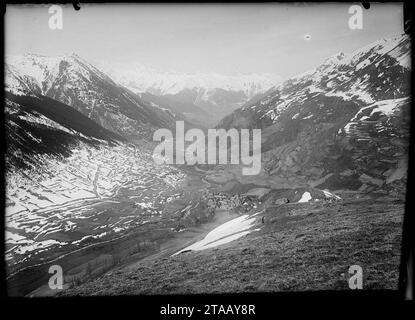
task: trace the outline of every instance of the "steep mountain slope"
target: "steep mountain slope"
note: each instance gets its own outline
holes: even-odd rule
[[[6,91],[19,95],[43,95],[69,105],[107,129],[130,139],[137,140],[150,136],[155,129],[160,127],[173,128],[177,117],[169,110],[160,107],[153,103],[146,102],[124,87],[116,83],[108,76],[75,54],[58,57],[47,57],[31,54],[27,54],[20,56],[12,56],[6,57]]]
[[[98,145],[104,142],[114,145],[126,139],[103,128],[72,108],[59,102],[46,97],[16,96],[6,92],[5,108],[7,137],[8,147],[6,155],[8,170],[14,170],[18,168],[28,168],[42,165],[41,161],[37,161],[45,154],[61,156],[67,156],[71,154],[71,149],[81,141],[92,146]]]
[[[341,53],[330,58],[313,70],[288,80],[277,87],[260,100],[244,106],[222,120],[217,127],[232,128],[262,128],[262,136],[263,168],[269,175],[283,177],[296,183],[333,188],[349,188],[369,191],[382,186],[387,187],[402,182],[406,175],[407,150],[409,134],[410,92],[410,39],[406,36],[400,36],[393,39],[380,40],[348,55]]]
[[[193,74],[188,74],[171,71],[169,72],[162,72],[152,68],[148,68],[138,64],[128,65],[104,62],[97,62],[97,65],[114,79],[130,89],[134,92],[147,93],[157,96],[166,98],[187,105],[194,105],[204,110],[216,122],[220,119],[256,96],[263,93],[280,82],[280,77],[272,74],[250,74],[244,75],[228,76],[217,74],[205,74],[201,73]],[[199,120],[206,120],[196,111],[192,116]]]

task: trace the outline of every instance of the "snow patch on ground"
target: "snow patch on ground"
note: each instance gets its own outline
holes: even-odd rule
[[[327,190],[322,190],[326,197],[327,198],[332,199],[332,198],[340,200],[342,198],[332,193]]]
[[[402,105],[408,102],[408,98],[404,97],[406,98],[392,99],[378,101],[365,107],[361,108],[344,128],[345,133],[350,133],[352,127],[356,125],[360,121],[367,120],[376,113],[382,113],[387,116],[392,115],[397,108]],[[366,111],[372,109],[368,117],[364,115]]]
[[[308,192],[304,192],[301,198],[298,202],[298,203],[309,202],[312,198],[310,193]]]
[[[220,245],[228,243],[244,236],[255,230],[249,230],[255,223],[255,215],[252,216],[248,215],[243,215],[225,223],[214,229],[205,236],[205,238],[181,250],[173,255],[173,256],[185,251],[191,250],[196,251],[204,250],[209,248],[216,247]]]

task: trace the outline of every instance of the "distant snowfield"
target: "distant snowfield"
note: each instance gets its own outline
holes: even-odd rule
[[[255,216],[261,212],[251,215],[243,215],[227,222],[214,229],[205,236],[205,238],[177,252],[173,256],[185,251],[191,250],[195,251],[199,251],[218,246],[225,244],[240,238],[250,233],[259,229],[250,230],[254,225],[256,220]]]
[[[281,82],[281,77],[272,73],[256,74],[226,75],[211,73],[200,73],[190,74],[174,71],[163,71],[147,67],[137,63],[130,63],[126,64],[103,61],[94,61],[95,65],[106,73],[117,82],[129,88],[134,92],[156,92],[160,94],[176,94],[184,90],[198,88],[204,90],[206,94],[211,91],[218,88],[225,90],[236,91],[242,91],[250,98],[259,93],[262,93]]]

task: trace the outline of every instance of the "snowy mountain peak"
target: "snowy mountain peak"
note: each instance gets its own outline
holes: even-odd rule
[[[32,53],[27,53],[20,55],[8,55],[5,60],[6,64],[6,87],[8,91],[17,94],[29,94],[36,92],[45,95],[60,78],[65,77],[66,80],[78,81],[80,78],[89,80],[92,74],[111,83],[111,79],[75,53],[68,54],[54,57],[41,55]],[[32,83],[34,87],[27,88],[27,81]]]
[[[342,60],[342,64],[349,64],[356,65],[365,55],[369,58],[374,57],[375,55],[379,57],[385,55],[395,58],[399,61],[402,66],[409,69],[410,67],[410,57],[409,59],[410,44],[409,37],[404,34],[389,38],[384,38],[371,43],[349,54],[346,58]]]
[[[409,37],[405,35],[400,35],[394,38],[378,40],[349,54],[339,53],[328,58],[321,64],[315,68],[285,81],[272,90],[260,100],[242,107],[242,111],[250,112],[255,109],[255,117],[261,120],[266,119],[273,123],[277,122],[280,116],[289,105],[300,104],[312,97],[323,95],[330,99],[334,97],[348,102],[353,101],[362,105],[368,105],[382,100],[405,98],[409,95],[408,79],[410,72],[410,44]],[[236,110],[235,114],[221,122],[226,123],[237,117],[241,110]]]
[[[398,61],[401,66],[407,69],[410,69],[410,44],[409,37],[404,34],[390,38],[386,38],[375,41],[350,53],[346,53],[340,52],[333,55],[324,60],[320,65],[315,68],[302,73],[287,80],[287,82],[294,81],[301,79],[320,79],[322,73],[326,74],[342,67],[353,67],[362,68],[376,59],[380,61],[384,55],[394,58]]]
[[[56,57],[49,57],[33,54],[10,56],[6,57],[6,91],[18,96],[45,96],[63,103],[79,111],[89,118],[108,129],[122,136],[132,139],[138,139],[149,136],[157,127],[170,127],[175,120],[175,115],[153,103],[141,100],[138,96],[132,94],[125,88],[114,82],[110,77],[76,54],[72,53]]]

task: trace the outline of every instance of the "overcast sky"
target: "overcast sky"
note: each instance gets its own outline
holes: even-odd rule
[[[274,73],[284,78],[298,74],[315,67],[327,57],[339,52],[350,52],[378,39],[402,34],[402,4],[371,4],[371,8],[363,11],[363,30],[350,30],[348,24],[350,4],[285,4],[229,5],[221,4],[199,5],[136,5],[132,4],[118,5],[81,5],[81,10],[75,11],[71,5],[63,7],[63,30],[51,30],[48,26],[48,7],[35,7],[7,6],[5,25],[6,54],[33,53],[48,55],[60,55],[74,52],[88,60],[106,60],[126,63],[135,62],[162,70],[174,70],[189,73],[199,72],[227,74],[254,73]],[[305,35],[311,36],[307,41]]]

